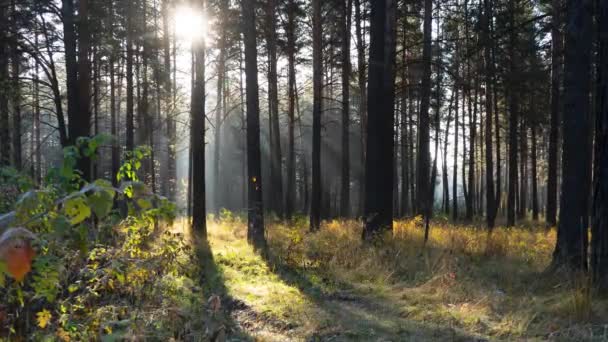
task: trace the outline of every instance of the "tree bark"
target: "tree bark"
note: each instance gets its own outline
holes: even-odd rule
[[[532,174],[531,176],[532,180],[532,220],[537,221],[539,217],[538,189],[537,161],[537,129],[535,124],[531,124],[532,138],[531,162]]]
[[[205,65],[206,59],[205,42],[203,38],[194,42],[193,45],[195,56],[194,83],[191,107],[191,135],[192,175],[192,229],[203,239],[207,240],[206,213],[205,161],[205,127],[206,113],[205,109],[206,95],[206,70]]]
[[[551,113],[549,137],[548,169],[547,190],[546,223],[551,227],[557,224],[556,218],[557,212],[557,181],[558,159],[559,128],[560,120],[560,110],[562,105],[560,101],[561,93],[562,71],[563,37],[561,30],[562,19],[560,15],[562,10],[562,0],[553,0],[552,5],[553,16],[551,33],[552,41],[552,48],[551,52],[552,64],[551,89]]]
[[[342,217],[350,217],[350,76],[351,72],[350,49],[351,10],[352,6],[352,0],[340,0],[344,7],[342,15],[343,20],[342,25],[342,110],[342,152],[341,179],[340,212]]]
[[[482,34],[484,35],[483,39],[485,44],[484,49],[485,71],[485,109],[486,113],[485,126],[485,135],[486,187],[486,222],[488,229],[492,230],[495,224],[496,210],[496,203],[494,189],[494,175],[492,136],[492,116],[493,104],[492,89],[494,77],[494,66],[491,55],[492,44],[490,34],[490,22],[493,18],[492,9],[492,0],[484,0],[484,26]]]
[[[0,167],[6,166],[10,165],[10,141],[9,106],[9,87],[3,84],[4,85],[0,85]],[[9,40],[8,33],[10,30],[9,24],[10,22],[8,1],[3,1],[6,3],[0,3],[0,83],[8,82],[9,78]]]
[[[126,151],[133,151],[134,147],[134,104],[133,63],[134,55],[133,46],[134,40],[133,23],[132,21],[134,16],[133,5],[133,1],[128,1],[127,5],[126,30],[126,88],[127,97],[126,102]]]
[[[586,206],[588,195],[586,186],[581,186],[581,181],[586,175],[586,165],[590,162],[587,153],[580,153],[587,150],[588,139],[584,139],[590,134],[590,105],[589,101],[592,40],[592,0],[582,0],[569,2],[566,36],[565,57],[564,92],[564,115],[563,122],[565,127],[563,141],[562,180],[561,188],[559,220],[556,246],[553,256],[553,266],[566,266],[574,270],[585,270],[587,266],[587,237],[588,228],[584,225],[588,211]]]
[[[313,134],[312,149],[312,186],[310,218],[310,227],[311,231],[316,231],[320,229],[321,205],[322,196],[321,167],[321,121],[322,99],[322,86],[323,79],[322,74],[323,70],[322,37],[321,0],[313,0],[313,98]]]
[[[509,37],[509,66],[510,74],[508,82],[509,94],[509,160],[508,166],[509,168],[509,181],[507,207],[507,226],[515,226],[515,213],[518,171],[517,173],[517,127],[519,119],[519,110],[518,95],[516,91],[517,82],[516,77],[516,65],[517,65],[515,48],[516,50],[515,4],[515,0],[509,0],[509,12],[510,10],[509,25],[510,30]]]
[[[598,1],[598,44],[597,81],[597,87],[595,139],[594,181],[593,200],[592,231],[591,252],[591,265],[594,282],[602,289],[608,288],[608,63],[608,3],[604,1]]]
[[[366,187],[374,191],[365,191],[365,228],[363,232],[363,239],[370,239],[381,232],[392,230],[393,209],[394,135],[394,86],[395,34],[395,2],[391,0],[379,0],[371,3],[371,18],[368,96],[368,102],[370,106],[367,129],[366,164]]]
[[[266,249],[266,244],[264,224],[264,209],[262,193],[260,138],[259,106],[258,89],[257,50],[256,38],[255,11],[255,2],[250,0],[244,0],[242,4],[243,32],[245,52],[246,94],[247,112],[248,188],[248,241],[258,250],[264,252]]]
[[[365,179],[365,154],[367,143],[366,144],[367,134],[367,83],[365,57],[365,38],[362,23],[364,19],[364,7],[362,11],[362,7],[361,0],[354,0],[355,12],[355,20],[357,52],[357,61],[359,92],[359,109],[360,123],[361,145],[361,174],[359,178],[360,183],[359,190],[359,201],[360,213],[364,213]]]
[[[287,22],[285,30],[287,37],[288,73],[288,95],[289,99],[288,110],[288,144],[287,167],[287,177],[286,206],[285,210],[287,219],[291,219],[293,215],[296,201],[296,190],[295,185],[296,181],[295,162],[295,129],[296,71],[296,15],[297,6],[294,0],[289,0],[287,7]]]

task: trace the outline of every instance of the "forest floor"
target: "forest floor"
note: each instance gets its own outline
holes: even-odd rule
[[[354,221],[327,221],[319,233],[309,234],[306,219],[298,219],[288,225],[275,222],[267,225],[269,256],[264,260],[246,243],[246,221],[225,211],[219,220],[209,220],[208,230],[210,251],[203,261],[203,285],[205,296],[217,295],[222,299],[216,326],[224,325],[229,340],[282,341],[397,341],[572,340],[608,340],[608,300],[597,296],[586,279],[544,272],[550,261],[556,233],[532,224],[511,229],[497,228],[490,238],[481,227],[448,225],[445,220],[438,219],[432,223],[429,242],[423,248],[423,232],[421,220],[396,221],[393,235],[372,245],[361,243],[361,224]],[[175,229],[187,231],[185,222],[176,224]]]

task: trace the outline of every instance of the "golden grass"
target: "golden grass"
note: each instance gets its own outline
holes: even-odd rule
[[[214,259],[223,277],[223,283],[229,295],[244,302],[266,319],[286,323],[283,339],[294,340],[340,336],[340,340],[363,340],[392,337],[419,340],[454,338],[456,332],[463,338],[481,337],[495,339],[539,339],[582,340],[596,338],[607,322],[608,302],[595,296],[587,280],[543,273],[550,262],[556,233],[540,227],[496,228],[490,237],[483,228],[463,225],[456,226],[440,220],[432,222],[428,244],[423,248],[424,233],[421,219],[395,221],[393,234],[371,244],[361,242],[361,222],[336,220],[324,222],[319,233],[309,233],[305,219],[296,219],[291,224],[274,222],[267,224],[267,236],[272,262],[266,263],[246,244],[246,224],[241,218],[224,213],[220,219],[209,221],[209,239]],[[278,337],[267,340],[282,340]]]

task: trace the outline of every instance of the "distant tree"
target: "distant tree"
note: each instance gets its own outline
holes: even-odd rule
[[[366,175],[365,182],[367,190],[365,194],[365,228],[363,232],[363,239],[370,239],[382,232],[392,230],[393,211],[394,133],[394,112],[395,72],[394,67],[396,39],[395,23],[396,19],[396,3],[392,0],[379,0],[371,3],[370,47],[369,66],[368,99],[368,113],[365,168]]]
[[[321,0],[312,0],[313,12],[313,96],[312,161],[312,187],[310,217],[310,227],[311,231],[316,231],[320,229],[321,213],[322,188],[321,173],[321,116],[322,106],[323,68],[322,26],[321,5]]]
[[[598,1],[597,13],[598,35],[597,85],[596,91],[597,97],[595,111],[596,115],[595,130],[595,149],[593,203],[592,237],[591,244],[591,266],[595,282],[603,289],[608,288],[608,1]]]
[[[243,33],[245,49],[246,97],[247,117],[247,150],[248,172],[248,240],[256,249],[264,251],[266,247],[264,220],[264,209],[262,193],[260,135],[257,57],[256,30],[255,20],[256,21],[254,1],[242,1],[242,7]]]
[[[587,244],[588,228],[584,225],[587,221],[588,209],[586,205],[588,196],[587,187],[581,184],[581,180],[585,179],[587,167],[590,161],[586,152],[587,138],[590,133],[590,84],[589,80],[591,65],[592,35],[592,1],[588,0],[568,1],[565,48],[564,99],[564,113],[563,122],[564,128],[563,145],[562,180],[561,186],[559,220],[556,245],[553,257],[553,267],[566,266],[574,270],[583,270],[587,268]]]

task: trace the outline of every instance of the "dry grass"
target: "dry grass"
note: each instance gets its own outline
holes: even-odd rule
[[[266,263],[245,243],[246,225],[240,218],[224,213],[220,220],[212,220],[209,226],[210,244],[225,287],[230,296],[244,302],[261,315],[260,319],[280,323],[280,337],[265,338],[269,333],[260,328],[252,334],[262,340],[302,340],[306,339],[373,340],[388,338],[415,340],[430,340],[483,338],[504,339],[601,340],[608,337],[608,302],[595,296],[586,277],[571,279],[564,275],[547,275],[543,273],[550,261],[556,233],[540,227],[497,228],[490,237],[485,230],[472,226],[455,226],[439,220],[432,223],[429,241],[424,249],[421,219],[396,221],[393,234],[371,244],[361,243],[361,223],[354,221],[327,221],[319,233],[308,233],[305,219],[294,220],[291,224],[271,223],[266,227],[272,262]]]

